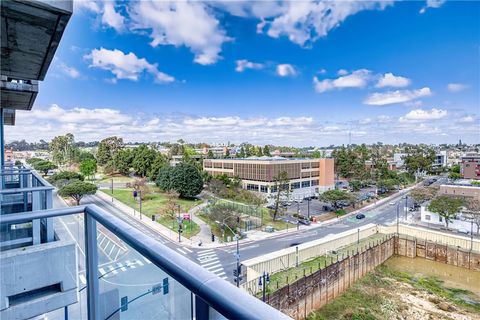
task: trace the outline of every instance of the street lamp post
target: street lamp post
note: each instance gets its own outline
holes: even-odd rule
[[[405,198],[405,221],[407,220],[408,208],[408,195],[406,195]]]
[[[179,244],[181,241],[182,224],[183,219],[180,214],[181,209],[180,205],[177,205],[178,211],[177,221],[178,227],[178,238]]]
[[[307,204],[307,215],[309,221],[310,219],[310,203],[311,199],[309,198],[308,197]]]
[[[111,190],[112,198],[112,202],[114,202],[114,200],[113,193],[114,195],[113,186],[113,177],[111,180]]]
[[[262,275],[262,276],[259,277],[259,281],[258,283],[262,288],[262,298],[263,302],[265,302],[266,294],[266,287],[267,285],[270,281],[270,277],[269,273],[264,271]]]
[[[239,244],[239,240],[240,236],[235,232],[226,224],[224,223],[225,219],[220,223],[220,221],[214,221],[219,225],[227,227],[234,235],[235,233],[236,245],[236,272],[234,272],[234,274],[236,277],[236,286],[239,287],[240,277],[240,263]]]
[[[139,190],[139,210],[140,220],[142,220],[142,192],[143,191]]]

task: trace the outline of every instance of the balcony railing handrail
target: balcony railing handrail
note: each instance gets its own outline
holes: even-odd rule
[[[38,219],[55,217],[81,213],[89,215],[153,263],[210,306],[229,319],[291,319],[286,315],[220,278],[192,261],[146,235],[116,216],[94,205],[82,206],[36,211],[26,213],[8,214],[0,217],[0,224],[20,223]]]
[[[0,191],[0,194],[8,194],[23,193],[30,192],[47,191],[55,189],[53,186],[40,186],[36,187],[18,188],[5,189],[1,189]]]

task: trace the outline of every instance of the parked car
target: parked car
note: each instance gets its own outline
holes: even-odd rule
[[[299,218],[298,223],[305,225],[309,225],[312,223],[307,219],[300,219]]]
[[[394,205],[397,203],[395,201],[391,201],[390,203],[389,201],[389,205]]]
[[[365,217],[365,215],[361,213],[360,213],[356,215],[356,219],[364,219]]]
[[[458,229],[458,233],[460,233],[468,235],[470,233],[467,229],[461,228],[462,229]]]

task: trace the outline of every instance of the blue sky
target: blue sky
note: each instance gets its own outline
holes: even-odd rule
[[[22,138],[32,141],[72,132],[78,140],[98,140],[111,135],[119,135],[130,141],[174,141],[180,138],[188,141],[218,143],[249,141],[253,143],[304,146],[348,143],[348,131],[353,143],[382,141],[386,143],[410,142],[415,143],[480,142],[479,109],[480,4],[476,2],[430,0],[397,2],[390,1],[286,2],[260,1],[255,2],[77,1],[74,12],[48,74],[40,89],[33,112],[18,113],[17,126],[7,129],[7,140]],[[29,129],[33,124],[42,129],[32,137]]]

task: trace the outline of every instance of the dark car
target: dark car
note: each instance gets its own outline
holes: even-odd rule
[[[298,223],[305,225],[309,225],[311,224],[310,220],[306,219],[300,219],[299,218]]]
[[[356,215],[356,219],[364,219],[365,217],[365,215],[361,213],[360,213]]]

